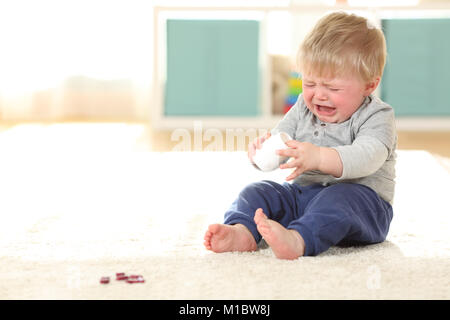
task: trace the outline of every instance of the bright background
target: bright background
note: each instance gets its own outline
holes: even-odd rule
[[[268,16],[266,52],[270,55],[283,55],[293,57],[301,40],[324,11],[342,8],[353,9],[364,16],[375,17],[380,4],[393,17],[402,17],[401,11],[405,8],[414,10],[414,17],[449,17],[450,2],[446,0],[351,1],[275,0],[252,0],[240,1],[210,0],[206,1],[94,0],[17,0],[0,2],[0,129],[23,122],[42,123],[66,121],[96,121],[139,122],[147,125],[153,139],[159,143],[158,150],[171,150],[174,144],[170,139],[170,132],[153,129],[152,115],[158,105],[153,94],[154,58],[158,49],[154,47],[154,6],[181,6],[188,8],[199,6],[270,7],[290,9],[298,5],[306,10],[297,13],[300,18],[294,19],[284,11],[275,11]],[[449,154],[450,122],[447,118],[436,119],[436,127],[425,118],[417,117],[405,129],[400,126],[400,147],[413,148],[425,148],[429,146],[428,140],[440,143],[441,154]],[[274,123],[259,122],[254,128],[270,128]],[[228,126],[219,119],[218,128],[223,130]],[[450,88],[450,84],[446,81],[439,84],[440,88]],[[197,119],[188,118],[190,126]],[[420,8],[427,8],[427,14]]]

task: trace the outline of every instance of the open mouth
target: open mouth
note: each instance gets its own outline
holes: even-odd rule
[[[316,109],[319,114],[329,116],[335,114],[336,110],[337,109],[332,107],[321,105],[317,105],[316,103]]]

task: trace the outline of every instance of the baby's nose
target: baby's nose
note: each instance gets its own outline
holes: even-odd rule
[[[315,94],[316,98],[322,101],[323,101],[327,100],[327,96],[323,90],[319,89],[318,89]]]

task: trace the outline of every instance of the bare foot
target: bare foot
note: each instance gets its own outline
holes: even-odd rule
[[[257,229],[271,248],[276,256],[281,259],[296,259],[304,254],[305,244],[303,239],[299,233],[295,230],[287,229],[277,222],[267,218],[262,209],[257,209],[255,213],[254,220],[257,225]]]
[[[207,249],[219,253],[219,252],[238,251],[255,251],[257,248],[257,244],[251,232],[242,224],[231,225],[219,224],[213,224],[208,227],[204,237],[204,244]]]

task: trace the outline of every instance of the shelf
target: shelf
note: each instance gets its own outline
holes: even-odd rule
[[[450,131],[450,117],[447,116],[445,117],[396,117],[396,123],[397,131]]]
[[[212,128],[222,130],[231,129],[235,130],[240,129],[272,129],[282,118],[282,116],[267,116],[263,117],[166,117],[161,121],[156,121],[153,125],[156,130],[172,130],[182,128],[188,129],[193,129],[200,126],[205,129]]]
[[[166,79],[165,70],[166,65],[165,48],[166,42],[163,21],[174,14],[181,18],[185,13],[191,14],[198,11],[204,16],[210,11],[216,12],[221,11],[231,14],[238,12],[241,16],[246,14],[261,15],[263,22],[268,12],[281,10],[296,13],[308,11],[313,12],[326,12],[332,10],[337,10],[366,11],[379,21],[384,17],[407,12],[407,14],[420,10],[432,16],[435,10],[442,9],[450,17],[450,4],[441,6],[436,4],[422,4],[412,7],[375,7],[371,8],[363,7],[352,7],[345,5],[332,7],[304,5],[294,5],[287,7],[154,7],[154,46],[155,50],[154,61],[154,87],[152,117],[153,126],[157,129],[164,130],[181,128],[192,129],[198,123],[204,128],[215,128],[220,130],[233,129],[271,129],[282,119],[282,115],[272,115],[270,106],[271,96],[270,90],[271,82],[269,57],[266,45],[262,47],[262,61],[264,65],[262,84],[263,97],[259,116],[243,117],[237,117],[225,116],[221,117],[201,116],[166,116],[163,109],[164,83]],[[441,130],[450,131],[450,117],[418,117],[396,116],[397,129],[403,131],[437,131]],[[266,40],[267,25],[262,22],[262,40]]]

